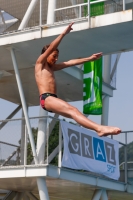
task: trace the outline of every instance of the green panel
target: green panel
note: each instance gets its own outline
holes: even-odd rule
[[[83,112],[84,114],[101,115],[102,113],[102,58],[101,58],[97,60],[96,61],[84,63],[84,72],[83,85],[84,83],[83,92],[83,103],[84,101]]]
[[[96,16],[104,14],[104,2],[99,2],[101,3],[97,3],[90,6],[90,16],[93,17],[91,16]],[[87,9],[87,6],[85,6],[84,9],[84,14],[86,17],[88,13]],[[88,0],[84,0],[84,3],[88,2]],[[90,2],[94,1],[96,0],[90,0]]]

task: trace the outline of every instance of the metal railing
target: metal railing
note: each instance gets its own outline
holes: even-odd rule
[[[22,122],[26,122],[24,118],[20,118],[16,119],[12,119],[0,120],[2,126],[2,124],[6,125],[1,127],[3,128],[0,131],[0,164],[1,166],[20,165],[32,165],[34,164],[34,160],[33,156],[30,142],[27,131],[26,124],[24,129],[22,131]],[[58,148],[57,147],[59,144],[55,147],[54,152],[49,151],[48,141],[50,137],[50,133],[52,132],[52,129],[51,120],[53,120],[55,125],[60,120],[53,117],[47,116],[49,117],[31,117],[30,120],[32,131],[34,137],[35,143],[37,143],[37,139],[38,127],[39,120],[42,120],[47,118],[47,130],[45,134],[46,135],[45,154],[44,160],[43,164],[48,165],[50,161],[51,162],[54,157],[54,155],[58,154]],[[60,134],[62,133],[59,130]],[[51,153],[49,155],[48,151],[49,152]]]
[[[93,2],[88,1],[87,3],[83,3],[75,5],[65,7],[61,8],[57,8],[54,10],[55,14],[55,19],[57,18],[58,20],[55,21],[57,21],[60,19],[62,19],[62,21],[66,21],[71,19],[71,20],[75,18],[79,18],[79,19],[83,17],[86,18],[88,18],[89,23],[90,21],[91,13],[91,9],[94,9],[91,6],[92,5],[97,5],[102,2],[106,2],[107,3],[105,5],[102,5],[103,8],[102,9],[104,12],[103,14],[111,13],[119,11],[125,10],[125,1],[123,1],[123,7],[122,4],[116,2],[116,1],[109,3],[111,2],[107,0],[97,0],[95,1],[91,1]],[[101,4],[99,8],[94,8],[96,9],[94,10],[98,9],[97,10],[101,9],[101,6]],[[107,2],[109,2],[108,5]],[[115,5],[116,7],[113,6]],[[111,8],[113,9],[110,9]]]
[[[128,162],[129,164],[132,159],[132,157],[129,157],[129,152],[133,152],[133,131],[122,131],[121,134],[114,136],[111,137],[111,138],[116,140],[119,141],[120,147],[119,151],[119,155],[120,169],[124,170],[124,177],[125,183],[127,183],[128,171],[129,168],[128,165],[129,167]]]
[[[91,12],[90,12],[92,8],[91,9],[91,5],[96,5],[97,3],[97,5],[102,2],[108,2],[110,1],[107,0],[99,0],[95,1],[88,1],[87,3],[83,3],[75,5],[59,8],[58,8],[54,10],[55,14],[55,18],[60,19],[62,18],[63,20],[61,21],[71,20],[69,19],[79,18],[79,19],[83,17],[88,18],[89,23],[90,22]],[[104,4],[102,9],[103,9],[105,14],[112,12],[108,10],[112,10],[108,8],[110,7],[113,8],[112,11],[113,12],[125,10],[125,2],[123,2],[123,9],[121,4],[117,4],[117,2],[112,2],[110,5],[110,3],[108,4],[106,3],[104,7]],[[114,7],[114,3],[117,7],[115,10]],[[98,7],[97,9],[99,9]]]
[[[25,119],[23,118],[19,118],[17,119],[12,119],[0,120],[0,123],[6,124],[0,131],[0,164],[2,168],[5,166],[19,165],[23,165],[25,166],[30,165],[34,165],[34,160],[32,152],[31,147],[30,141],[27,132],[26,124],[24,129],[22,132],[22,120],[24,123]],[[61,129],[60,126],[60,119],[55,118],[50,116],[46,116],[44,117],[33,117],[29,118],[32,129],[32,131],[34,138],[36,144],[37,142],[37,137],[39,120],[42,120],[47,119],[47,129],[45,135],[45,156],[42,164],[45,165],[53,164],[61,168],[62,152],[63,142]],[[111,137],[114,139],[118,141],[120,146],[120,156],[122,155],[122,159],[120,158],[120,170],[122,165],[124,165],[125,181],[126,184],[127,182],[127,177],[128,165],[129,161],[127,155],[127,150],[129,146],[129,145],[133,143],[133,131],[125,131],[118,135]],[[21,142],[23,137],[23,145]],[[56,129],[52,132],[53,128],[55,128]]]
[[[79,1],[79,3],[75,5],[72,5],[68,0],[66,4],[64,1],[63,1],[57,4],[54,9],[49,12],[47,9],[48,5],[47,6],[48,2],[45,2],[41,0],[37,4],[33,11],[30,11],[33,13],[29,13],[29,15],[28,22],[24,28],[29,28],[37,26],[41,26],[47,24],[48,24],[48,19],[47,14],[51,16],[51,15],[54,16],[52,21],[51,24],[58,22],[62,22],[71,20],[76,19],[80,19],[84,18],[88,19],[88,20],[90,24],[91,11],[93,10],[94,12],[100,8],[102,6],[102,10],[105,12],[103,14],[111,13],[120,11],[125,10],[125,0],[118,0],[114,1],[106,0],[101,0],[91,1],[93,2],[88,1],[87,3],[83,3],[83,1]],[[8,32],[17,30],[20,26],[22,21],[23,21],[23,16],[25,16],[26,10],[24,10],[29,8],[27,7],[26,9],[24,5],[22,5],[22,8],[16,9],[15,14],[19,18],[13,18],[16,19],[15,23],[7,26],[7,28],[2,32]],[[14,6],[14,4],[10,5],[5,1],[1,6],[0,4],[1,8],[3,6],[6,8]],[[97,5],[95,6],[97,6],[101,3],[105,3],[96,8],[91,6]],[[16,8],[17,6],[18,8],[19,4],[17,1]],[[27,3],[25,5],[29,6]],[[6,26],[6,22],[5,20],[5,24]],[[24,4],[24,3],[25,2],[21,3]]]

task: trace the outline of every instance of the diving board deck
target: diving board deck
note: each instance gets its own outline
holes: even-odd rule
[[[67,199],[76,200],[87,200],[91,200],[95,189],[99,189],[104,188],[108,191],[108,196],[110,200],[115,200],[118,195],[120,200],[131,200],[133,196],[132,197],[133,191],[133,185],[127,183],[127,185],[123,182],[113,180],[99,175],[99,176],[92,173],[86,172],[80,172],[64,168],[59,168],[55,166],[50,165],[46,166],[42,165],[38,166],[31,166],[5,167],[1,168],[0,173],[0,181],[1,189],[15,191],[24,192],[22,191],[32,192],[38,199],[39,197],[37,185],[37,177],[42,177],[46,178],[46,181],[48,189],[50,200],[58,199],[69,200]]]

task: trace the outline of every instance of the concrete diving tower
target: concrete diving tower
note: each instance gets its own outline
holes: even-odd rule
[[[132,50],[133,48],[132,35],[133,29],[132,22],[133,18],[132,9],[104,15],[92,18],[86,17],[52,23],[50,23],[48,19],[46,24],[39,23],[41,24],[34,27],[26,28],[26,24],[30,17],[35,7],[35,1],[31,1],[27,11],[20,25],[17,30],[10,32],[6,32],[0,35],[0,53],[1,57],[0,64],[0,98],[4,99],[22,106],[26,123],[26,128],[23,132],[28,132],[34,159],[34,164],[28,165],[24,162],[17,166],[1,166],[0,171],[0,188],[7,191],[7,195],[3,199],[12,200],[10,199],[18,200],[22,199],[35,200],[39,199],[43,200],[66,199],[78,200],[82,198],[82,200],[89,200],[87,199],[97,200],[101,198],[105,200],[109,199],[114,200],[118,194],[120,199],[132,199],[133,185],[128,183],[126,179],[125,182],[115,181],[96,174],[80,172],[61,168],[61,158],[58,167],[52,166],[48,163],[44,165],[44,158],[45,140],[47,129],[47,120],[44,118],[39,120],[39,128],[41,128],[42,132],[38,132],[38,137],[37,152],[36,150],[29,118],[27,110],[27,106],[34,106],[39,104],[38,90],[37,89],[34,77],[34,68],[36,60],[40,54],[43,45],[48,44],[59,34],[63,31],[66,26],[73,21],[75,22],[73,26],[73,31],[64,38],[59,47],[60,52],[59,61],[57,62],[65,61],[73,58],[84,57],[88,56],[96,52],[103,52],[104,55]],[[57,93],[60,98],[68,102],[82,100],[82,70],[76,66],[74,67],[55,72],[56,81],[58,90]],[[108,82],[104,81],[103,84],[103,94],[109,97],[113,97],[113,89]],[[53,12],[53,8],[50,0],[48,14]],[[59,146],[54,155],[55,156],[59,150],[59,156],[61,152],[61,146]],[[48,114],[41,110],[40,113],[40,117]],[[0,5],[4,4],[4,2],[0,1]],[[6,10],[6,6],[2,8]],[[8,7],[7,10],[12,11]],[[52,121],[50,127],[53,126]],[[0,123],[6,123],[4,121]],[[20,138],[22,140],[24,136]]]

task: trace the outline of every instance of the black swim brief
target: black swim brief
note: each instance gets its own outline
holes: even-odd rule
[[[53,112],[51,111],[46,110],[45,105],[45,100],[48,96],[52,96],[57,98],[57,95],[49,93],[43,93],[45,94],[41,94],[40,97],[40,104],[43,109],[49,112]]]

